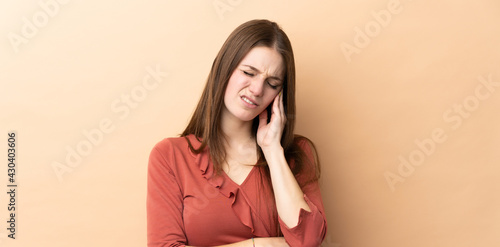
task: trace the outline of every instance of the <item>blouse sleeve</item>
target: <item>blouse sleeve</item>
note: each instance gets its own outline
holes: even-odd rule
[[[305,182],[311,177],[302,174],[297,177],[299,184],[307,183],[301,187],[304,194],[304,198],[311,211],[309,212],[300,208],[298,224],[291,228],[287,227],[285,223],[279,218],[281,229],[287,243],[292,247],[298,246],[305,247],[309,246],[314,247],[320,246],[324,239],[326,234],[327,226],[326,217],[324,212],[324,208],[321,196],[319,184],[317,180],[309,183]],[[301,141],[298,145],[302,148],[310,162],[306,162],[303,171],[311,171],[316,172],[315,164],[311,146],[309,145],[307,141]]]
[[[184,231],[184,224],[182,219],[183,203],[182,191],[177,181],[175,174],[172,170],[168,161],[165,157],[165,150],[157,144],[153,149],[150,154],[148,166],[147,195],[147,232],[148,246],[152,247],[169,246],[185,246],[187,241]]]

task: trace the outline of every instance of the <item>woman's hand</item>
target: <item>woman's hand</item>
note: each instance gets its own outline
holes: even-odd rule
[[[259,124],[257,132],[257,143],[261,148],[264,152],[267,149],[281,148],[281,138],[283,130],[287,120],[283,104],[283,95],[281,90],[280,92],[275,98],[273,102],[272,109],[271,119],[269,123],[267,123],[267,110],[263,111],[259,116]]]

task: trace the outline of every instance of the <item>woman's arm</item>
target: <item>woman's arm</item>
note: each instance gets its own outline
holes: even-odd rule
[[[159,143],[153,148],[150,154],[148,168],[147,197],[147,238],[149,247],[170,246],[183,246],[187,241],[185,234],[182,211],[183,205],[183,201],[182,194],[175,175],[169,164],[168,159],[163,154],[172,153],[171,143],[167,140]]]
[[[291,228],[297,225],[301,208],[309,212],[311,211],[304,198],[304,195],[295,177],[291,171],[285,157],[283,149],[280,142],[283,130],[287,120],[284,110],[283,103],[283,94],[280,92],[273,101],[271,120],[267,124],[267,112],[265,111],[259,115],[259,126],[257,134],[257,141],[262,150],[268,164],[270,171],[271,179],[275,197],[278,214],[287,227]]]
[[[286,119],[282,99],[282,93],[275,98],[273,105],[271,119],[267,124],[267,112],[263,112],[259,117],[259,126],[257,134],[257,143],[261,148],[268,164],[270,171],[271,182],[274,192],[275,200],[282,232],[287,242],[291,246],[319,246],[325,237],[327,225],[318,181],[310,181],[300,175],[296,178],[293,174],[286,160],[283,148],[280,142],[283,129],[286,123]],[[310,167],[304,167],[306,172],[314,172],[315,167],[312,147],[306,141],[297,143],[303,150],[308,158],[312,163],[306,162]],[[309,182],[300,187],[297,179],[306,179],[300,182]]]
[[[304,195],[299,185],[287,163],[284,154],[283,148],[281,146],[274,149],[270,148],[263,151],[269,166],[272,184],[274,192],[278,214],[282,221],[285,223],[288,228],[293,228],[298,224],[300,209],[303,209],[309,212],[312,211],[304,199]]]

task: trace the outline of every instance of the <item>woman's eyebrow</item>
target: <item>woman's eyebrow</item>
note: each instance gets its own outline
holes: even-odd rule
[[[261,73],[261,71],[254,67],[253,66],[244,64],[244,65],[241,66],[246,66],[255,71],[259,73]],[[280,77],[276,76],[271,76],[267,78],[269,79],[273,79],[277,80],[282,81]]]

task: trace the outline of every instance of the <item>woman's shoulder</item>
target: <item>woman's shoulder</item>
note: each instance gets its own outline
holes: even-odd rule
[[[320,175],[320,167],[318,154],[315,146],[313,142],[308,138],[304,136],[299,135],[295,135],[294,140],[294,145],[292,153],[294,153],[294,160],[290,163],[293,173],[297,175],[300,179],[299,183],[304,184],[304,185],[310,182],[318,180]]]
[[[305,152],[310,152],[316,149],[313,142],[308,138],[304,136],[295,134],[297,135],[294,136],[294,144],[296,145]]]
[[[169,137],[163,139],[154,145],[150,153],[149,160],[149,167],[153,170],[157,169],[169,172],[173,174],[180,174],[186,171],[186,169],[198,169],[197,160],[199,155],[192,152],[189,143],[195,146],[199,144],[197,138],[191,135],[192,136]]]
[[[193,135],[186,135],[188,136],[171,137],[165,138],[160,141],[154,146],[153,150],[156,150],[163,154],[170,153],[179,153],[177,152],[184,153],[190,153],[190,143],[195,149],[198,145],[199,147],[200,140]]]

